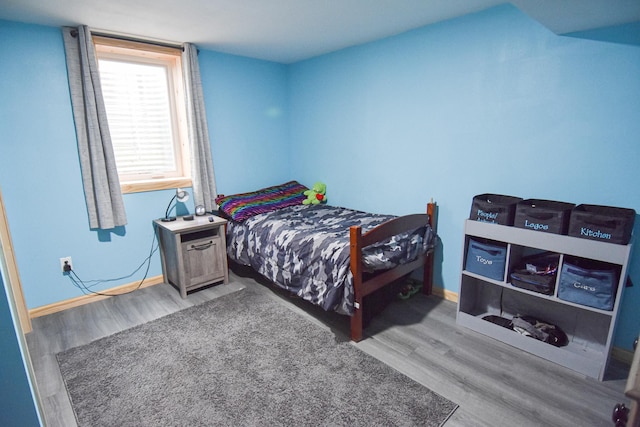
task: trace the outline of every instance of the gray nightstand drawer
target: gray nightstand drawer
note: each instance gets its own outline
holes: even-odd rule
[[[224,279],[225,271],[225,266],[222,261],[225,256],[224,248],[221,244],[221,238],[216,236],[194,240],[190,240],[182,243],[183,267],[185,270],[185,275],[188,280],[186,286],[188,291],[190,287],[207,282],[211,282]]]

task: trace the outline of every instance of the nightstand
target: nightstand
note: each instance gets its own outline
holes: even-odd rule
[[[226,220],[214,215],[206,215],[202,216],[194,216],[192,220],[185,220],[179,216],[175,221],[165,222],[159,219],[153,221],[160,245],[163,276],[165,281],[178,289],[182,298],[187,298],[187,292],[219,282],[228,283],[228,268],[227,263],[225,230]]]

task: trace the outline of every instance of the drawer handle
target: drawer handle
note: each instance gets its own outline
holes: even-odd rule
[[[191,249],[198,250],[204,250],[212,246],[213,245],[213,241],[211,239],[211,241],[199,245],[195,245],[195,244],[191,246]]]

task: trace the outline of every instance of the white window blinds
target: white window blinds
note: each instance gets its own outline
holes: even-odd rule
[[[100,75],[104,99],[119,175],[125,179],[146,179],[176,177],[182,174],[182,164],[180,142],[176,124],[175,101],[173,95],[173,79],[171,67],[160,61],[154,63],[148,59],[143,59],[139,62],[128,59],[124,60],[101,57],[99,61]]]
[[[102,89],[119,173],[124,175],[137,174],[172,174],[176,172],[173,128],[170,109],[167,70],[163,66],[129,63],[110,60],[99,60]]]

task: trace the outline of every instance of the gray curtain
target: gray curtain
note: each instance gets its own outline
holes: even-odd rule
[[[182,61],[187,101],[188,124],[192,158],[191,160],[194,201],[196,205],[203,205],[208,212],[216,209],[215,198],[217,197],[210,143],[199,68],[197,47],[190,43],[186,43],[183,47]]]
[[[83,183],[90,225],[91,229],[111,229],[127,223],[114,154],[107,122],[107,118],[101,90],[98,67],[92,38],[88,27],[82,26],[77,28],[63,28],[63,34],[72,106],[75,123]]]

